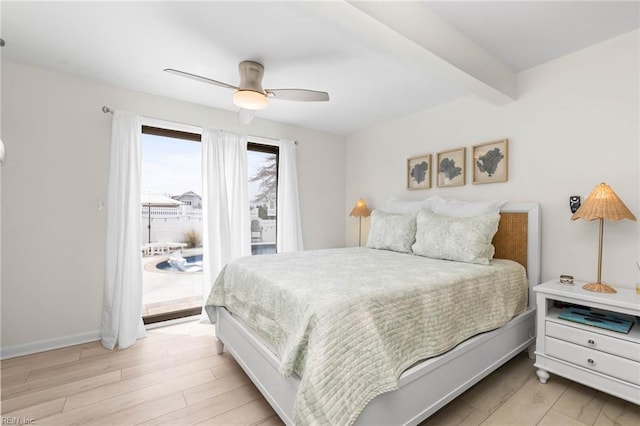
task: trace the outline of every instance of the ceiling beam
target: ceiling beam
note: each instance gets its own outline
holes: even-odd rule
[[[362,40],[387,53],[419,65],[429,74],[446,79],[469,95],[474,95],[496,105],[501,105],[515,100],[517,95],[516,73],[488,53],[470,39],[433,13],[424,2],[342,2],[312,2],[304,3],[306,7],[316,14],[361,37]]]

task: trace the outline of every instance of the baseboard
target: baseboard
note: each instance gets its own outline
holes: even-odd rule
[[[99,330],[94,331],[67,336],[18,345],[5,347],[0,348],[0,359],[2,360],[46,351],[96,341],[101,339],[101,334]]]
[[[101,334],[99,330],[95,331],[50,339],[19,345],[4,347],[0,347],[0,360],[8,359],[20,356],[29,355],[50,350],[101,340]],[[146,325],[146,329],[148,330],[191,321],[196,321],[200,319],[202,315],[187,317]]]

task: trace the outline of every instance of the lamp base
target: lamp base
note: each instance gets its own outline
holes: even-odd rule
[[[617,293],[617,291],[612,287],[606,284],[602,283],[588,283],[582,286],[582,288],[589,291],[604,293]]]

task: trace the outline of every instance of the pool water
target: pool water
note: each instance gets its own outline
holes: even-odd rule
[[[276,245],[274,244],[252,244],[251,248],[252,254],[253,255],[272,254],[276,254]]]

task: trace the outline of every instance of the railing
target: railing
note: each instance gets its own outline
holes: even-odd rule
[[[140,239],[142,244],[153,243],[164,241],[169,241],[178,243],[187,241],[187,234],[195,234],[201,242],[202,240],[204,223],[201,209],[189,209],[182,211],[178,208],[157,208],[155,211],[153,207],[151,209],[151,217],[147,216],[148,208],[143,209],[145,214],[140,217]],[[275,252],[276,230],[276,221],[273,219],[266,220],[258,219],[260,223],[261,232],[254,236],[261,236],[252,240],[252,253],[268,253]],[[160,214],[169,209],[171,216],[163,216]]]
[[[181,216],[202,217],[202,210],[198,209],[179,207],[148,207],[142,206],[141,211],[142,217],[148,218],[149,215],[153,218],[179,217]]]

